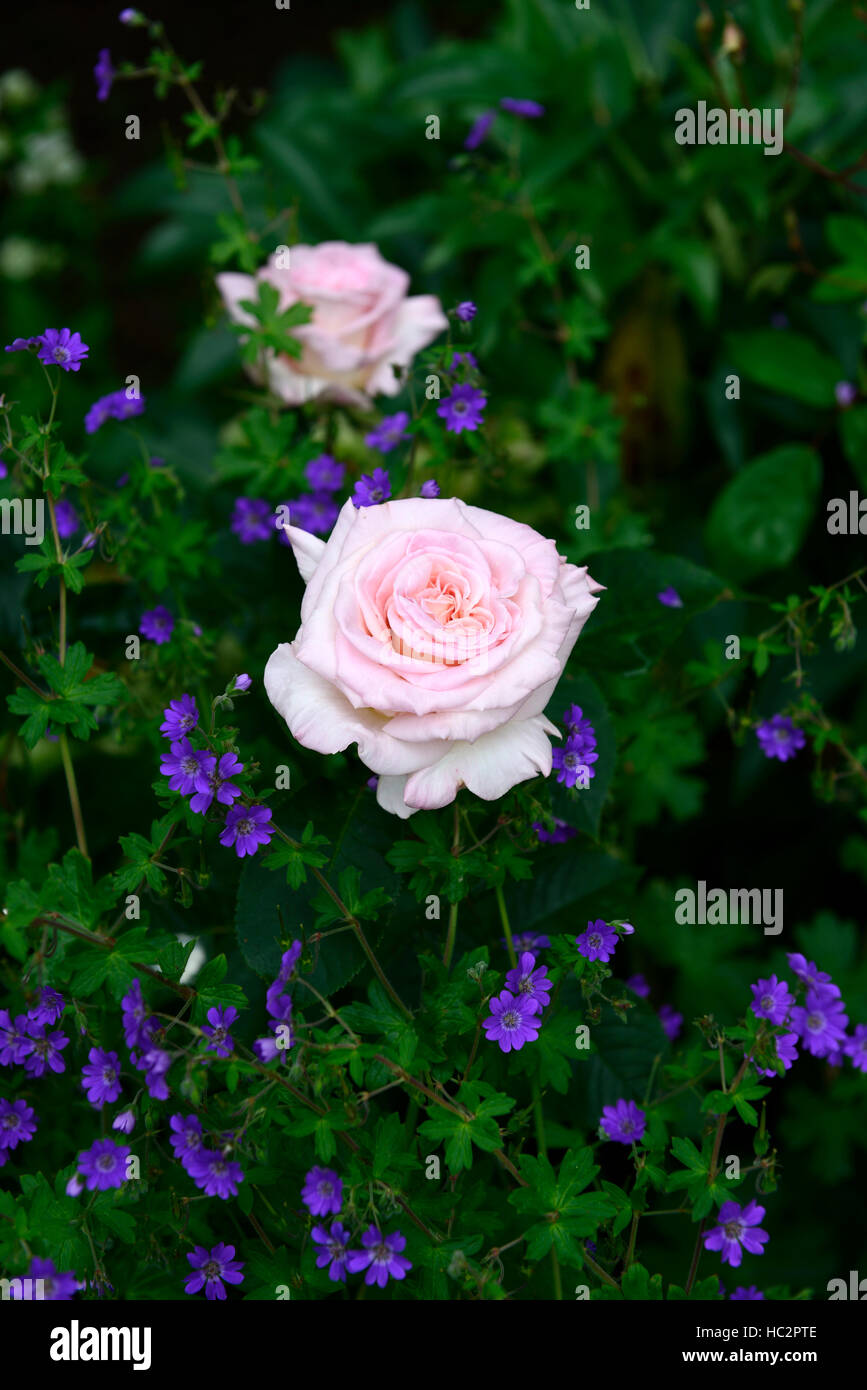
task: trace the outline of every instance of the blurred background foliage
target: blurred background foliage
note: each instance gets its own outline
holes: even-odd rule
[[[408,832],[372,809],[355,755],[324,760],[292,745],[260,689],[268,653],[295,633],[301,589],[290,555],[276,543],[243,548],[228,529],[234,498],[266,481],[276,502],[300,486],[303,466],[327,441],[321,422],[301,412],[270,421],[250,417],[236,339],[223,321],[213,275],[297,240],[371,241],[412,275],[412,291],[479,304],[472,342],[489,396],[486,452],[462,435],[449,459],[448,490],[533,524],[608,587],[550,709],[554,720],[574,697],[598,725],[600,772],[584,802],[553,788],[553,808],[580,829],[577,841],[538,850],[533,879],[506,892],[516,930],[581,931],[588,916],[628,916],[638,928],[617,965],[648,977],[647,1035],[632,1054],[617,1031],[549,1097],[556,1134],[595,1125],[602,1101],[642,1093],[658,1036],[650,1005],[673,1004],[686,1018],[677,1049],[700,1047],[691,1019],[708,1013],[729,1022],[746,1008],[749,981],[784,966],[784,950],[801,950],[839,981],[852,1023],[867,1020],[867,971],[861,912],[867,874],[863,766],[867,733],[864,638],[852,632],[843,650],[826,626],[796,644],[804,684],[793,683],[794,644],[751,661],[748,642],[780,620],[768,607],[841,580],[865,562],[862,538],[827,534],[826,502],[867,486],[867,405],[863,400],[867,250],[864,81],[867,23],[849,0],[756,0],[724,7],[681,0],[594,0],[586,12],[563,0],[503,0],[503,4],[413,3],[245,12],[214,4],[164,16],[179,52],[206,61],[203,82],[238,88],[226,130],[237,138],[238,184],[259,243],[250,250],[221,180],[185,164],[178,94],[158,102],[145,82],[122,86],[98,107],[88,72],[107,42],[117,58],[139,56],[138,40],[92,8],[48,25],[25,65],[0,77],[0,313],[7,340],[68,323],[91,345],[86,368],[63,381],[64,438],[92,480],[83,506],[91,521],[110,515],[117,477],[134,467],[142,520],[127,560],[94,560],[71,629],[108,669],[123,667],[123,638],[157,600],[201,625],[204,635],[152,652],[129,679],[133,697],[111,726],[76,752],[92,854],[101,872],[116,866],[118,822],[144,832],[157,812],[153,792],[156,716],[192,664],[201,700],[239,669],[255,675],[260,695],[238,706],[239,744],[265,769],[289,762],[293,796],[325,834],[357,803],[377,825],[359,860]],[[758,1283],[815,1289],[865,1262],[858,1172],[864,1173],[864,1077],[808,1058],[773,1088],[767,1117],[783,1166]],[[44,741],[29,755],[8,728],[1,755],[5,874],[31,877],[72,840],[57,747]],[[233,978],[259,997],[249,954],[234,947],[239,866],[225,853],[191,906],[155,897],[150,920],[228,948]],[[674,925],[674,890],[702,879],[710,886],[784,887],[785,931]],[[773,158],[757,146],[678,146],[674,112],[698,103],[785,109],[785,151]],[[844,735],[861,775],[828,744],[784,764],[766,762],[746,724],[812,695]],[[14,654],[51,641],[54,602],[3,561],[0,640]],[[148,409],[138,424],[144,453],[166,463],[150,480],[126,430],[83,434],[87,406],[138,374]],[[411,981],[421,947],[437,947],[439,929],[406,903],[388,927],[397,980]],[[685,1234],[644,1222],[641,1260],[682,1283]],[[545,118],[526,122],[501,111],[478,151],[463,149],[471,122],[506,95],[542,101]],[[482,891],[460,920],[464,946],[499,936],[494,900]],[[362,421],[343,414],[333,450],[357,472],[371,467]],[[0,393],[42,409],[42,382],[0,356]],[[255,915],[252,869],[241,886],[239,926]],[[685,602],[679,611],[660,607],[655,594],[673,584]],[[721,658],[727,634],[745,641],[741,662]],[[123,138],[127,113],[141,116],[141,142]],[[834,393],[841,380],[858,390],[844,409]],[[591,505],[590,530],[573,525],[579,504]],[[738,374],[740,400],[726,399],[725,381]],[[687,1092],[683,1123],[702,1123]],[[589,269],[574,267],[579,245],[590,248]],[[429,116],[439,117],[440,139],[425,138]]]

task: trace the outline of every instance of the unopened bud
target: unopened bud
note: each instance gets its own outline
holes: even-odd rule
[[[742,30],[730,19],[724,26],[722,38],[722,49],[723,53],[735,59],[741,58],[745,52],[746,40]]]

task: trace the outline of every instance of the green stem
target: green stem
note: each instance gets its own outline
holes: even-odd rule
[[[517,962],[511,929],[501,884],[495,884],[495,893],[501,921],[507,945],[507,950],[512,968],[517,968]]]
[[[455,947],[459,905],[455,901],[450,907],[446,942],[443,958],[443,963],[447,970],[450,967]],[[451,850],[452,857],[457,857],[460,851],[460,814],[456,797],[454,805],[453,840]]]
[[[89,858],[84,824],[73,764],[69,748],[67,731],[62,727],[59,736],[59,742],[61,757],[65,773],[70,804],[76,832],[78,847],[85,858]]]
[[[404,1003],[388,979],[370,945],[360,923],[318,868],[311,866],[312,873],[322,887],[338,908],[343,919],[351,926],[360,945],[380,982],[395,1005],[407,1019],[412,1020],[414,1015]],[[285,833],[279,827],[275,827],[276,834],[286,843],[296,849],[301,848],[300,844]]]

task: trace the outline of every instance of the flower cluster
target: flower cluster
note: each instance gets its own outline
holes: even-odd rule
[[[370,1225],[361,1237],[362,1250],[349,1250],[350,1233],[340,1221],[334,1221],[329,1228],[320,1222],[311,1231],[312,1240],[317,1247],[316,1265],[319,1269],[328,1266],[329,1280],[346,1282],[347,1273],[356,1274],[366,1270],[365,1284],[384,1288],[389,1279],[403,1280],[413,1264],[401,1254],[407,1239],[398,1231],[385,1236],[375,1224]],[[336,1172],[316,1165],[307,1173],[301,1194],[302,1200],[312,1215],[318,1217],[339,1216],[341,1211],[343,1182]]]
[[[12,1018],[7,1010],[0,1010],[0,1065],[22,1065],[28,1076],[41,1077],[49,1070],[59,1074],[66,1070],[61,1052],[71,1041],[61,1030],[50,1031],[53,1024],[59,1020],[65,1007],[62,997],[52,989],[44,989],[40,992],[39,1003],[24,1014]]]
[[[235,1137],[230,1133],[219,1136],[219,1147],[207,1148],[199,1116],[174,1114],[170,1118],[170,1127],[174,1132],[169,1139],[175,1156],[196,1185],[208,1196],[216,1196],[224,1200],[237,1195],[239,1185],[245,1178],[239,1162],[230,1159]]]
[[[308,463],[305,468],[305,476],[310,486],[310,491],[287,503],[291,525],[316,535],[324,535],[330,532],[338,516],[339,508],[335,495],[343,484],[345,468],[329,454],[322,454]],[[290,544],[285,531],[280,529],[280,541],[285,544]]]
[[[585,786],[595,774],[594,764],[598,759],[596,748],[596,735],[592,724],[584,715],[580,706],[573,704],[564,712],[563,719],[567,734],[565,745],[552,752],[552,768],[557,771],[557,781],[570,789],[578,784]]]
[[[170,1095],[165,1077],[171,1065],[171,1055],[154,1043],[155,1036],[160,1030],[159,1020],[147,1014],[139,979],[135,978],[121,1002],[122,1015],[125,1037],[133,1066],[145,1074],[145,1084],[151,1097],[158,1100],[166,1100]],[[135,1049],[142,1049],[140,1055]]]
[[[550,1001],[551,982],[547,974],[547,966],[536,967],[536,956],[529,950],[524,950],[518,959],[518,964],[506,974],[506,987],[489,1001],[490,1014],[482,1023],[489,1041],[497,1042],[502,1052],[519,1051],[525,1042],[537,1040],[541,1024],[541,1014]]]
[[[796,979],[796,994],[774,974],[753,984],[751,1009],[756,1018],[766,1020],[775,1030],[771,1037],[773,1050],[768,1060],[781,1063],[786,1073],[798,1058],[798,1047],[834,1066],[841,1066],[847,1056],[856,1069],[867,1072],[867,1025],[858,1023],[850,1036],[846,1031],[849,1019],[838,987],[827,972],[822,971],[801,953],[787,953],[788,964]],[[777,1065],[766,1066],[754,1062],[759,1075],[775,1078],[779,1073]],[[801,995],[804,1002],[796,1002]]]
[[[302,951],[302,942],[296,939],[282,956],[280,969],[277,976],[266,992],[266,1008],[270,1019],[272,1032],[275,1036],[259,1039],[254,1042],[254,1050],[261,1061],[266,1062],[279,1057],[285,1062],[287,1052],[294,1042],[291,1023],[292,1011],[292,997],[286,991],[294,973],[296,965]]]
[[[260,846],[269,844],[274,832],[271,809],[261,804],[245,805],[236,803],[243,793],[232,779],[244,771],[244,766],[231,750],[218,755],[205,748],[195,748],[190,738],[198,726],[198,710],[193,696],[184,693],[179,699],[171,701],[166,709],[160,731],[170,742],[169,751],[161,756],[160,772],[169,779],[169,787],[190,798],[190,809],[197,814],[205,814],[215,801],[228,809],[220,840],[223,847],[234,848],[239,858],[256,853]],[[221,700],[227,700],[230,695],[247,692],[252,682],[245,673],[233,680]]]

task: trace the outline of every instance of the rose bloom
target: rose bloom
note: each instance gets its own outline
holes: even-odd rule
[[[552,770],[550,735],[559,731],[543,714],[579,633],[598,600],[599,584],[558,555],[555,544],[528,526],[457,500],[417,497],[359,509],[347,501],[327,542],[294,527],[284,526],[306,586],[298,636],[272,653],[264,673],[267,694],[299,742],[323,754],[336,754],[356,742],[361,760],[378,776],[377,801],[404,819],[418,809],[435,809],[451,803],[462,785],[485,800],[496,800],[518,782]]]
[[[217,284],[232,319],[247,326],[256,323],[239,302],[258,299],[258,281],[266,281],[278,291],[281,312],[301,301],[313,309],[310,323],[293,328],[292,333],[303,345],[302,357],[294,359],[285,354],[268,353],[266,368],[269,388],[288,405],[297,406],[322,395],[340,403],[368,406],[372,395],[396,396],[402,383],[392,367],[406,367],[417,353],[449,326],[438,299],[430,295],[407,297],[409,274],[384,260],[375,245],[333,241],[314,246],[299,245],[276,252],[254,276],[228,272],[217,276]]]

